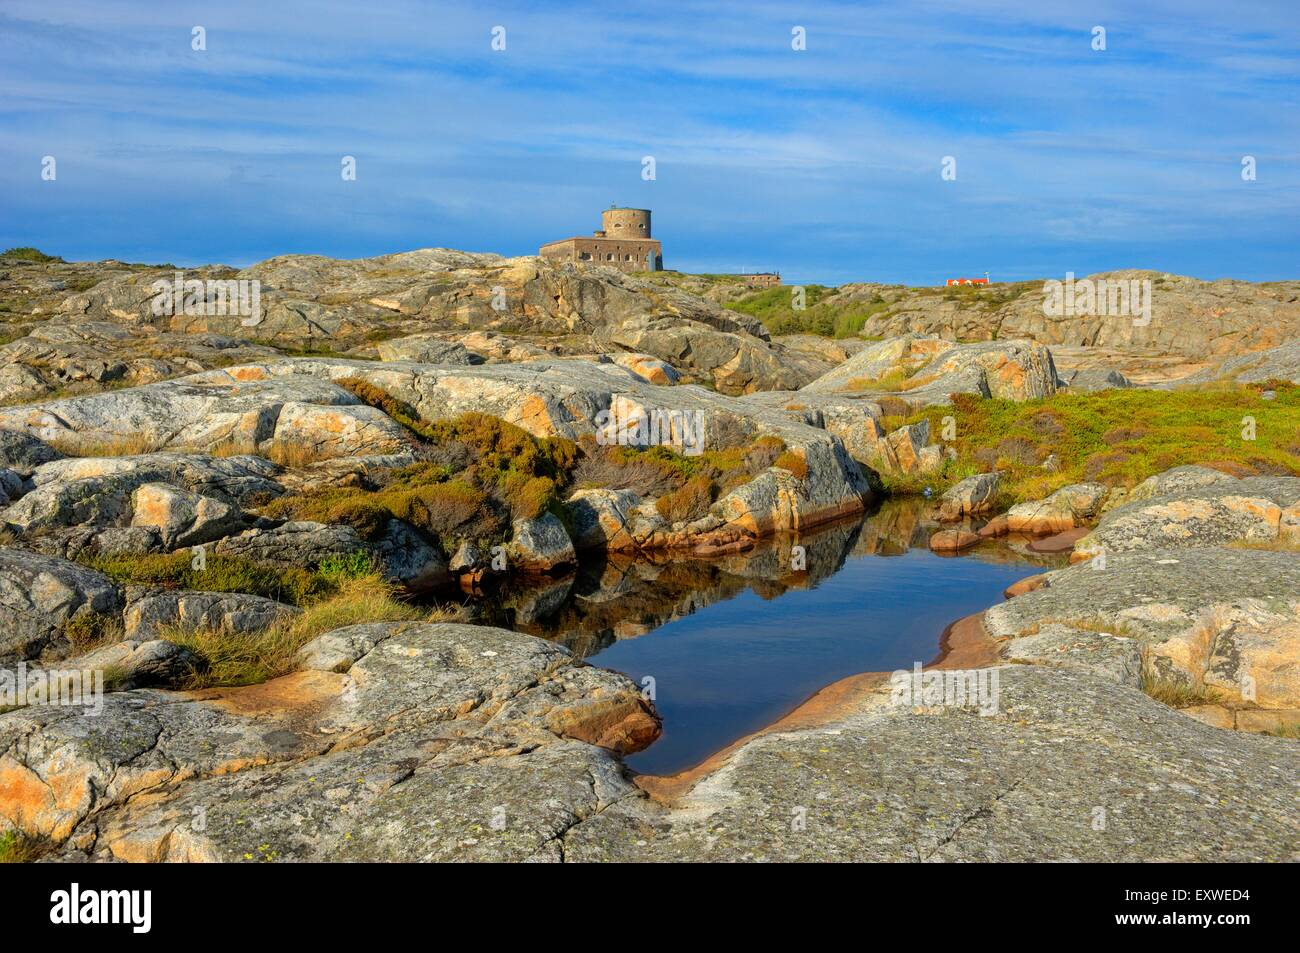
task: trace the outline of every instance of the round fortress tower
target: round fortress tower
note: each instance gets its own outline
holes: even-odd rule
[[[647,209],[612,207],[602,212],[602,225],[604,236],[613,239],[651,239],[651,211]]]

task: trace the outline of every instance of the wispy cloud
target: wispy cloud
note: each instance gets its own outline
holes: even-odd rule
[[[590,231],[598,208],[612,201],[653,207],[669,266],[700,270],[768,266],[799,280],[937,281],[949,272],[989,271],[1008,278],[1126,266],[1252,278],[1295,276],[1300,257],[1300,13],[1291,1],[1223,5],[1206,0],[1092,3],[1084,16],[1067,0],[931,0],[907,5],[665,2],[654,6],[507,2],[493,6],[392,2],[369,9],[349,2],[120,4],[8,0],[0,24],[0,244],[36,244],[66,256],[243,262],[292,251],[357,256],[435,244],[527,255],[546,239]],[[1247,153],[1258,159],[1258,180],[1242,181],[1239,162]],[[57,182],[39,179],[44,155],[58,158]],[[355,183],[339,178],[344,154],[359,161]],[[957,158],[957,181],[939,178],[942,157]],[[640,179],[643,155],[657,158],[657,180]],[[492,51],[490,29],[505,26],[507,50]],[[807,29],[807,51],[790,49],[794,26]],[[207,51],[191,50],[191,28],[207,31]],[[1106,28],[1107,50],[1091,49],[1093,26]]]

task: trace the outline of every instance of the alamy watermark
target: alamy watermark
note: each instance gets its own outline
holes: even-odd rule
[[[16,671],[0,670],[0,708],[47,705],[86,708],[89,715],[98,715],[103,712],[104,674],[103,669],[83,670],[36,669],[29,672],[25,662],[19,662]]]
[[[151,305],[153,314],[160,317],[181,314],[188,316],[240,316],[242,326],[256,326],[262,319],[260,300],[260,279],[186,279],[183,271],[175,271],[173,280],[159,279],[151,285],[154,295]]]
[[[920,662],[916,662],[912,671],[896,670],[890,676],[891,704],[901,707],[924,708],[934,707],[977,708],[981,717],[998,713],[999,698],[999,677],[997,669],[960,670],[936,670],[924,671]]]
[[[1152,314],[1152,285],[1150,279],[1108,279],[1104,278],[1075,280],[1074,272],[1067,272],[1065,281],[1049,280],[1044,283],[1043,314],[1049,317],[1089,316],[1132,317],[1134,326],[1150,325]]]
[[[596,439],[599,444],[643,447],[663,445],[678,448],[684,454],[694,456],[703,453],[705,431],[704,412],[700,410],[687,411],[676,409],[645,408],[638,405],[617,401],[609,408],[601,410],[595,417]]]

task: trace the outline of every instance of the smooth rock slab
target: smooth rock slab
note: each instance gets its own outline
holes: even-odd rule
[[[572,828],[564,837],[564,858],[571,861],[1201,861],[1295,860],[1300,854],[1300,826],[1294,807],[1300,784],[1300,761],[1294,741],[1223,731],[1194,721],[1103,675],[1019,665],[999,668],[999,713],[983,717],[973,710],[925,709],[923,714],[890,705],[887,690],[855,703],[844,715],[811,727],[763,734],[741,746],[723,766],[702,778],[670,808],[626,798]]]
[[[0,802],[0,816],[26,832],[54,838],[66,859],[128,860],[559,859],[558,839],[575,823],[625,796],[637,796],[613,753],[645,745],[658,731],[658,719],[629,678],[576,663],[564,648],[502,629],[457,624],[379,623],[349,627],[329,635],[356,655],[346,672],[306,671],[247,688],[178,693],[143,690],[107,695],[102,717],[47,706],[0,714],[0,785],[12,795]],[[202,809],[206,823],[196,831],[195,810]],[[147,787],[151,797],[130,800]]]

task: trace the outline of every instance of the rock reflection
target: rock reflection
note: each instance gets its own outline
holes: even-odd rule
[[[914,548],[924,548],[937,526],[931,506],[922,500],[890,500],[863,518],[827,524],[802,534],[770,538],[746,553],[704,559],[667,553],[633,557],[622,554],[591,554],[572,575],[523,585],[512,581],[470,602],[473,621],[510,628],[561,643],[580,658],[590,657],[620,640],[641,637],[670,622],[750,590],[764,600],[775,599],[792,590],[812,588],[842,569],[851,556],[899,556]],[[1032,553],[1017,542],[987,542],[957,558],[1058,567],[1064,564],[1064,558]],[[797,547],[803,547],[802,560],[797,559]]]

